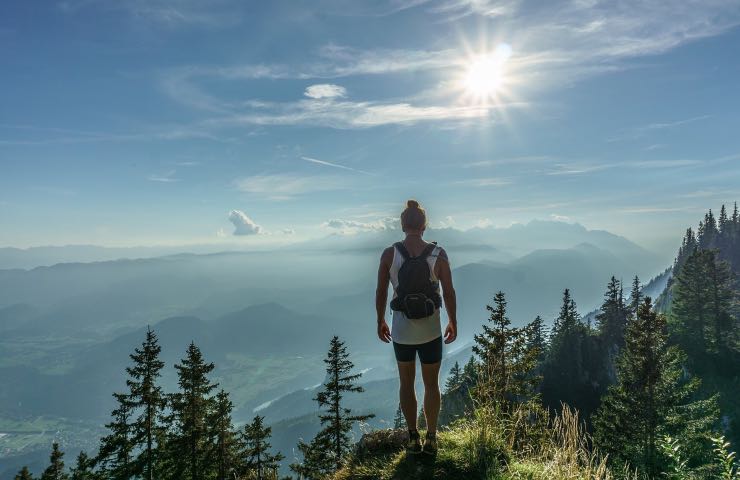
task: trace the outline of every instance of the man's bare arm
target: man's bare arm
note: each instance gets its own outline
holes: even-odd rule
[[[445,339],[446,343],[450,343],[455,340],[457,333],[456,304],[456,295],[453,284],[449,260],[445,251],[441,249],[438,260],[435,265],[435,273],[441,285],[442,289],[444,303],[447,314],[449,320],[449,324],[445,332]]]
[[[391,340],[389,328],[385,320],[385,314],[387,306],[388,294],[388,286],[390,279],[390,267],[393,260],[393,247],[388,247],[382,254],[379,265],[376,292],[376,301],[375,299],[378,328],[378,337],[383,341],[387,343]]]

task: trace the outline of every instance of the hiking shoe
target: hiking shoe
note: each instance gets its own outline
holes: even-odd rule
[[[438,451],[438,446],[436,434],[431,434],[427,433],[423,446],[423,453],[430,455],[436,455]]]
[[[414,455],[421,453],[422,449],[420,440],[420,436],[418,431],[410,431],[408,441],[406,447],[406,453]]]

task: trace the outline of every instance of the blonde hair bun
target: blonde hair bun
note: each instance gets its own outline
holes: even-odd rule
[[[404,232],[407,228],[414,230],[424,230],[427,225],[427,220],[425,211],[415,199],[409,199],[406,203],[406,208],[401,215],[401,222]]]

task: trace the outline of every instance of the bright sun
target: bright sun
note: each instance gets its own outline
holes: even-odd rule
[[[505,77],[506,63],[511,54],[511,49],[507,44],[502,44],[497,47],[495,51],[480,55],[476,55],[469,60],[465,74],[462,79],[462,88],[470,95],[482,99],[487,99],[495,96],[499,89],[505,81]]]

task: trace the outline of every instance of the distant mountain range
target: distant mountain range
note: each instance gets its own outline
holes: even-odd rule
[[[362,232],[351,235],[335,233],[322,238],[299,242],[278,248],[258,247],[237,243],[170,246],[108,247],[91,245],[43,246],[26,248],[0,247],[0,269],[30,269],[41,266],[50,266],[62,263],[84,263],[151,258],[182,254],[205,255],[216,253],[240,253],[252,251],[262,252],[279,250],[306,251],[353,251],[374,250],[397,241],[403,235],[397,228],[376,231]],[[488,227],[476,227],[466,230],[454,228],[429,228],[426,237],[450,248],[461,251],[485,251],[488,258],[497,257],[496,260],[506,261],[542,248],[569,248],[579,243],[591,243],[619,255],[626,253],[631,256],[642,254],[647,258],[656,256],[655,252],[649,252],[623,237],[601,230],[590,230],[579,224],[556,221],[534,220],[526,224],[514,224],[506,228]],[[666,263],[666,258],[661,258],[660,263]]]
[[[328,237],[271,251],[190,253],[141,258],[55,264],[27,269],[0,269],[0,385],[0,418],[65,418],[85,426],[100,425],[111,409],[111,392],[123,388],[123,371],[133,350],[142,341],[147,324],[158,333],[167,366],[163,381],[169,390],[176,388],[173,364],[179,361],[191,340],[199,344],[206,358],[218,365],[214,375],[232,395],[237,422],[251,418],[256,407],[274,423],[276,447],[293,448],[297,435],[311,435],[315,426],[311,388],[323,380],[323,358],[329,338],[335,334],[346,340],[371,395],[362,397],[384,420],[391,417],[396,408],[393,354],[389,346],[379,342],[375,336],[374,285],[380,249],[401,237],[397,230]],[[540,314],[548,323],[557,315],[563,288],[571,288],[582,313],[598,306],[611,274],[628,281],[635,274],[648,279],[666,268],[662,258],[616,235],[561,222],[533,222],[504,229],[486,228],[467,230],[443,229],[429,230],[427,237],[445,247],[450,255],[458,298],[460,329],[456,356],[467,361],[470,340],[488,316],[485,307],[497,290],[506,292],[513,324],[522,325]],[[110,250],[91,247],[99,256],[152,253],[156,250]],[[59,253],[87,255],[83,247],[64,247],[47,252],[49,262]],[[33,249],[19,254],[29,264],[41,260]]]

